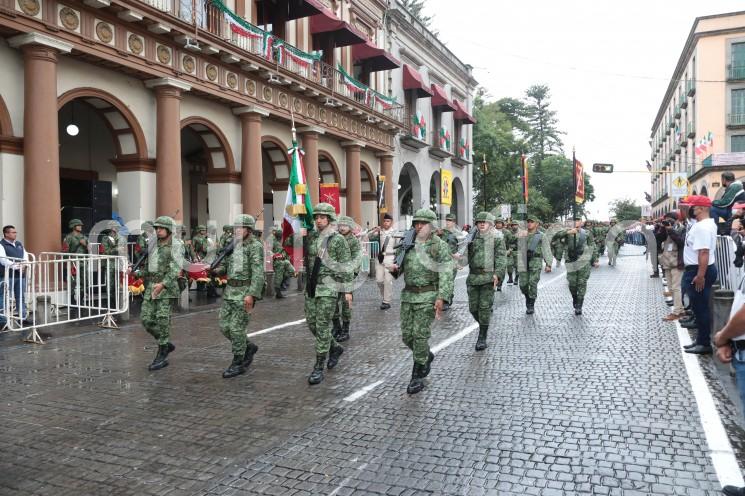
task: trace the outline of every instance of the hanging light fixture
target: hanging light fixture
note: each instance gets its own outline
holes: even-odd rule
[[[75,123],[74,111],[75,105],[75,99],[71,103],[71,123],[66,127],[66,131],[68,135],[73,137],[79,135],[79,127]]]

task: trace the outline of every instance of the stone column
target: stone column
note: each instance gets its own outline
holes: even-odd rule
[[[345,148],[346,156],[346,178],[345,182],[346,188],[346,214],[351,217],[359,224],[362,222],[361,209],[361,176],[360,153],[362,145],[360,142],[353,141],[341,142],[341,146]]]
[[[24,230],[25,236],[24,243],[30,252],[59,251],[61,246],[60,188],[57,83],[57,54],[71,52],[72,45],[39,33],[30,33],[10,38],[8,42],[10,46],[22,49],[24,61],[24,179],[23,199],[25,223]]]
[[[261,142],[262,138],[262,118],[270,115],[269,111],[257,106],[251,105],[233,109],[234,114],[238,115],[241,120],[242,137],[241,148],[241,198],[243,212],[255,216],[263,210],[263,175]]]
[[[395,218],[397,218],[396,206],[395,204],[393,195],[394,191],[393,184],[394,180],[393,175],[393,153],[380,153],[376,155],[380,160],[380,174],[385,176],[384,193],[385,200],[388,211],[386,212]],[[382,216],[378,220],[382,223]]]
[[[302,135],[302,145],[305,153],[304,158],[304,164],[306,181],[311,197],[312,204],[315,205],[319,202],[319,192],[320,176],[318,164],[318,145],[319,135],[326,133],[322,128],[314,127],[303,127],[298,129],[298,133]]]
[[[183,199],[182,180],[181,143],[180,139],[181,129],[180,104],[182,92],[191,90],[190,85],[177,79],[167,77],[146,81],[145,86],[155,90],[156,98],[156,216],[166,215],[174,217],[178,221],[183,220]]]

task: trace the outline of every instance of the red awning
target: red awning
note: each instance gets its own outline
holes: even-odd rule
[[[355,64],[361,64],[368,72],[372,72],[395,69],[401,66],[401,62],[383,49],[378,47],[370,41],[367,41],[363,44],[357,44],[352,47],[352,56]]]
[[[440,110],[444,112],[448,112],[455,111],[455,108],[449,100],[444,89],[440,86],[436,84],[432,84],[431,87],[433,94],[431,104],[433,108],[440,108]]]
[[[341,47],[364,43],[368,40],[365,34],[360,31],[347,22],[341,20],[332,12],[328,9],[324,9],[320,14],[310,17],[310,28],[311,34],[315,35],[314,46],[315,49],[323,49],[326,44],[325,39],[331,38],[335,47]]]
[[[456,99],[453,99],[453,103],[456,109],[454,115],[454,119],[458,121],[462,121],[466,124],[475,124],[476,120],[467,112],[464,105]]]
[[[423,98],[432,97],[433,93],[430,88],[425,85],[420,74],[408,65],[404,63],[403,68],[403,88],[406,90],[415,90],[417,98]]]
[[[269,13],[280,8],[287,9],[286,16],[287,21],[313,16],[321,13],[325,10],[328,10],[320,0],[281,0],[277,2],[270,0],[261,0],[257,2],[257,18],[260,21],[264,19],[264,5],[269,3]],[[269,19],[272,18],[270,13]]]

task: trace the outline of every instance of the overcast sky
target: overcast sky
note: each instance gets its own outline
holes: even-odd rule
[[[644,165],[650,154],[648,142],[653,121],[694,19],[699,16],[745,10],[744,0],[675,1],[661,0],[614,2],[598,0],[522,0],[518,2],[504,2],[491,0],[426,0],[428,14],[434,14],[433,27],[440,32],[440,38],[464,62],[474,66],[474,76],[494,98],[523,96],[526,88],[537,83],[548,85],[551,90],[553,107],[558,113],[560,128],[565,131],[565,153],[571,157],[572,146],[576,147],[577,157],[590,171],[593,162],[612,163],[620,170],[647,171]],[[588,206],[592,217],[607,218],[607,204],[615,198],[630,198],[645,205],[644,192],[651,192],[648,174],[639,173],[592,174],[597,199]]]

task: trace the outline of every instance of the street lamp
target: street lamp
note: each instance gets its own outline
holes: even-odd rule
[[[487,211],[486,188],[486,175],[488,171],[486,159],[483,153],[483,160],[481,165],[482,169],[482,187],[483,211]]]

